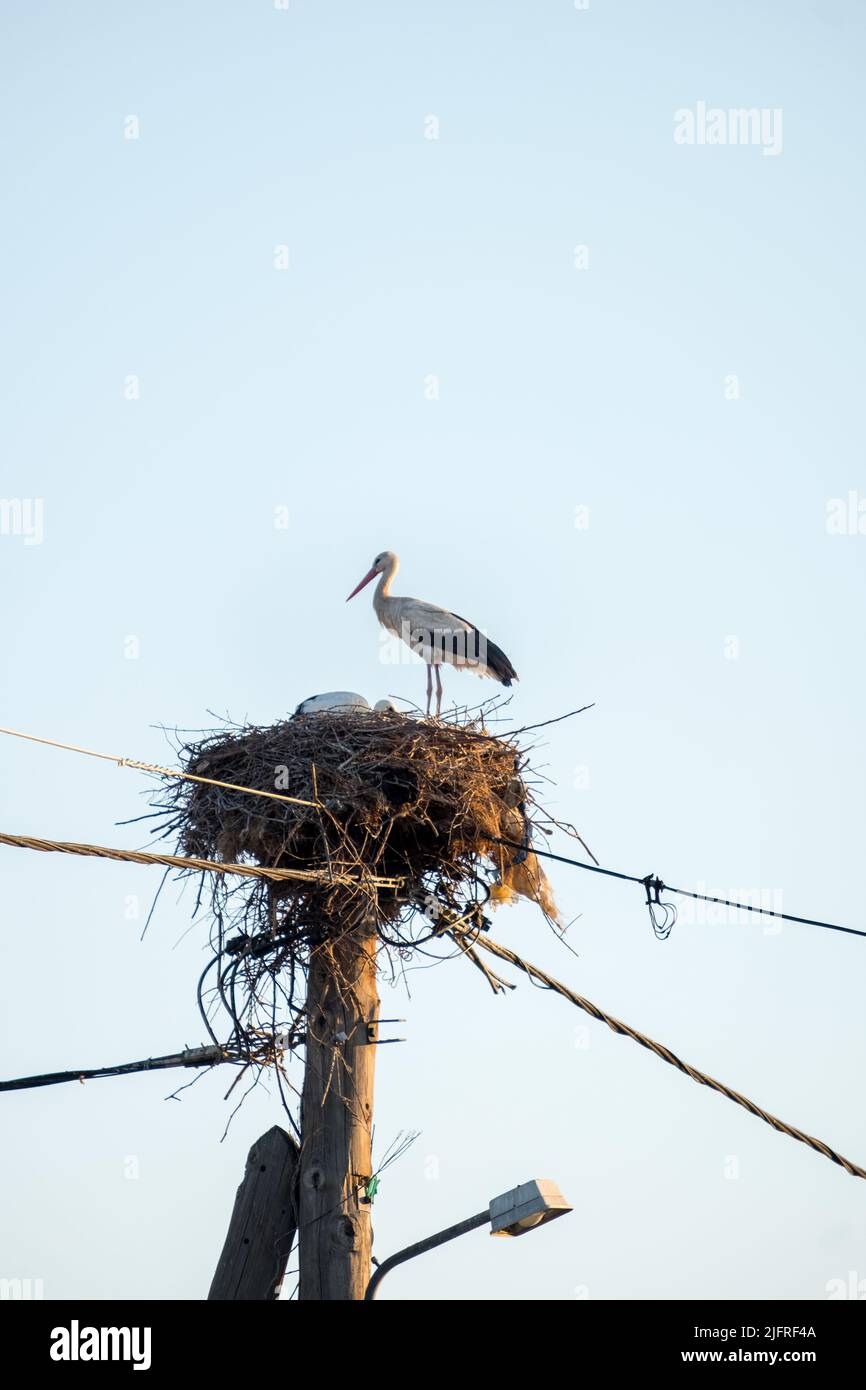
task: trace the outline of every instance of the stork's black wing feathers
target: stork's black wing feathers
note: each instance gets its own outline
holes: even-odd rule
[[[473,654],[479,661],[483,661],[491,675],[506,687],[511,685],[513,680],[519,679],[511,662],[501,648],[487,638],[468,620],[455,613],[454,616],[470,628],[472,636],[472,644],[467,643],[467,651],[474,649]]]

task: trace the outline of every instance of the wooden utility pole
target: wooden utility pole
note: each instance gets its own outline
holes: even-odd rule
[[[227,1236],[208,1296],[210,1300],[266,1301],[275,1299],[283,1277],[297,1226],[298,1147],[294,1139],[280,1127],[274,1126],[250,1148],[242,1182],[238,1189]]]
[[[365,1191],[372,1174],[371,1152],[374,1074],[379,1005],[376,977],[377,934],[371,925],[328,939],[313,949],[308,974],[305,1077],[302,1096],[299,1213],[300,1300],[363,1300],[371,1272],[372,1229],[370,1204]]]

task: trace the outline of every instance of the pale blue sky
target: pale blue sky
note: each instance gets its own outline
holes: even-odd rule
[[[856,3],[572,3],[272,4],[19,4],[2,10],[2,496],[44,500],[43,544],[0,534],[6,655],[0,723],[138,758],[166,759],[159,723],[201,726],[212,709],[267,722],[328,687],[420,697],[423,667],[384,665],[368,596],[342,601],[381,548],[401,553],[398,589],[453,607],[487,628],[521,673],[511,711],[521,725],[595,700],[595,710],[551,729],[539,757],[554,782],[548,804],[578,825],[603,863],[724,894],[780,890],[787,910],[866,927],[862,888],[865,535],[828,535],[827,502],[866,489],[862,428],[864,11]],[[381,1049],[377,1082],[377,1151],[404,1128],[424,1134],[383,1180],[374,1216],[377,1257],[476,1211],[495,1193],[535,1174],[557,1179],[576,1211],[526,1242],[471,1236],[392,1275],[383,1298],[825,1297],[828,1280],[866,1277],[866,1193],[854,1179],[613,1035],[528,985],[495,1000],[472,968],[456,963],[411,975],[412,999],[383,985],[385,1012],[405,1015],[406,1045]],[[638,890],[557,867],[551,872],[579,961],[557,944],[529,905],[497,914],[496,936],[759,1103],[864,1163],[862,941],[807,929],[682,922],[665,946],[653,940]],[[43,1278],[46,1296],[201,1298],[207,1290],[249,1143],[280,1114],[274,1097],[252,1096],[221,1145],[230,1073],[218,1072],[170,1104],[173,1073],[4,1096],[0,1277]],[[4,851],[2,1075],[119,1062],[203,1041],[194,999],[206,927],[185,935],[193,896],[167,891],[143,944],[128,899],[146,910],[160,871]],[[145,781],[135,773],[7,740],[2,741],[2,829],[135,847]],[[783,152],[674,144],[674,111],[698,104],[782,108]],[[446,672],[446,696],[475,700],[487,687]],[[589,269],[574,269],[575,246],[589,247]]]

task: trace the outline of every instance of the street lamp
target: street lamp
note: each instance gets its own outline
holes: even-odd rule
[[[572,1210],[554,1182],[546,1179],[535,1179],[522,1184],[499,1196],[492,1199],[487,1209],[463,1221],[394,1254],[377,1267],[366,1289],[365,1300],[375,1300],[380,1282],[394,1267],[471,1231],[489,1223],[491,1236],[519,1236]]]

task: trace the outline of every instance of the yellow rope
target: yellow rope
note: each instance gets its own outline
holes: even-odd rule
[[[478,936],[472,944],[508,962],[542,985],[560,995],[618,1034],[630,1038],[701,1085],[705,1085],[740,1106],[778,1131],[806,1145],[816,1152],[842,1167],[851,1175],[866,1180],[866,1170],[840,1154],[824,1142],[790,1125],[762,1109],[750,1099],[683,1061],[664,1045],[644,1035],[604,1011],[539,968],[524,960],[514,952],[487,938]],[[461,928],[456,935],[469,935]]]
[[[119,767],[128,767],[158,775],[171,777],[224,788],[293,804],[317,808],[321,803],[297,798],[274,792],[251,788],[147,763],[130,758],[102,753],[79,746],[6,728],[0,726],[0,733],[39,743],[67,751],[71,751],[115,763]]]
[[[275,881],[290,880],[306,882],[320,882],[342,886],[357,886],[393,889],[401,886],[402,880],[398,878],[367,876],[358,877],[343,873],[320,870],[285,869],[221,862],[191,857],[154,854],[142,851],[117,849],[96,845],[59,841],[0,833],[0,844],[46,852],[57,852],[118,861],[159,865],[251,877],[260,877]]]

